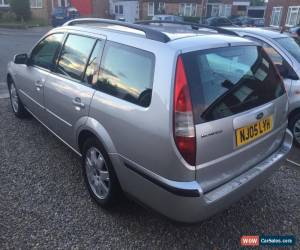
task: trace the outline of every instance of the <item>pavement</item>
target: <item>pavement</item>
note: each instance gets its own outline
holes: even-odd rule
[[[240,235],[294,235],[298,242],[294,249],[299,249],[300,229],[300,215],[299,211],[300,203],[300,168],[291,162],[285,162],[263,185],[259,187],[226,210],[202,222],[193,225],[179,224],[171,221],[127,199],[122,200],[120,204],[111,211],[103,210],[91,199],[85,186],[78,156],[65,146],[32,117],[22,120],[16,118],[12,113],[8,98],[0,97],[0,249],[63,249],[67,248],[80,249],[240,249]],[[3,36],[0,29],[0,47],[7,44],[0,60],[11,58],[14,53],[20,53],[27,48],[31,47],[43,32],[32,37],[21,33],[17,34],[6,31],[7,36]],[[293,148],[289,160],[300,164],[300,149]],[[0,84],[0,95],[5,93],[5,85]],[[16,44],[23,44],[22,47],[15,47]],[[0,63],[1,70],[5,65]]]

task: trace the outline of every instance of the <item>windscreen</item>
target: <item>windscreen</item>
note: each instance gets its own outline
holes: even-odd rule
[[[267,55],[261,47],[253,46],[240,46],[236,47],[229,47],[200,51],[190,52],[183,55],[184,64],[188,79],[193,106],[195,123],[201,123],[215,120],[234,115],[269,102],[277,98],[285,93],[284,85],[274,66]]]
[[[285,37],[287,38],[276,38],[275,40],[284,48],[300,63],[300,47],[299,43],[296,42],[294,38],[290,37]]]

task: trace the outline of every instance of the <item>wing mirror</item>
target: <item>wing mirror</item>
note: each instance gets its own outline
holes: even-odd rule
[[[14,63],[17,64],[27,64],[28,62],[28,55],[26,54],[19,54],[15,56],[14,59]]]

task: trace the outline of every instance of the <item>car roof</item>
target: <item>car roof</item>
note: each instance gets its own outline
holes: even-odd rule
[[[272,39],[277,38],[284,38],[289,36],[286,33],[282,33],[278,31],[265,28],[249,27],[238,28],[234,27],[235,28],[226,28],[228,29],[235,32],[240,33],[249,33]]]
[[[166,43],[161,43],[175,49],[179,50],[197,47],[201,49],[209,48],[213,46],[217,47],[226,46],[236,44],[254,44],[254,43],[243,38],[236,36],[224,35],[206,28],[202,28],[198,30],[193,30],[190,26],[184,25],[173,25],[140,25],[158,31],[167,36],[170,40]],[[112,37],[116,40],[118,34],[122,37],[121,41],[126,37],[131,40],[135,37],[145,39],[146,37],[145,33],[142,31],[120,25],[102,24],[95,23],[91,24],[83,24],[72,26],[64,26],[54,29],[58,31],[64,30],[85,32],[102,35],[106,36],[109,41]]]

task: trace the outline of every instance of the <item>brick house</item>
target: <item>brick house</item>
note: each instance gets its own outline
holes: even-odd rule
[[[124,21],[132,23],[139,19],[140,19],[139,2],[138,0],[110,0],[110,16],[118,20],[119,19],[123,19]]]
[[[300,0],[269,0],[267,5],[266,14],[266,25],[274,27],[291,27],[299,24],[300,22]]]
[[[74,6],[75,8],[79,10],[81,16],[100,17],[104,18],[108,17],[109,9],[109,0],[51,0],[30,0],[30,5],[33,18],[40,18],[50,20],[51,16],[52,10],[57,7],[66,7],[70,5]],[[0,0],[0,10],[7,11],[9,10],[9,0]]]
[[[162,1],[158,0],[140,0],[140,15],[142,19],[147,19],[151,18],[154,14],[168,14],[184,16],[195,17],[204,17],[223,16],[227,17],[233,15],[247,15],[247,9],[250,4],[250,0],[166,0]]]
[[[86,17],[100,17],[104,18],[108,16],[109,10],[109,0],[57,0],[43,0],[44,2],[48,2],[49,5],[49,2],[51,6],[51,10],[56,7],[60,7],[61,6],[66,7],[70,5],[74,7],[79,11],[81,16]]]

